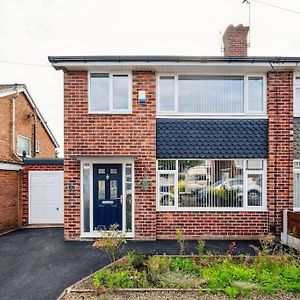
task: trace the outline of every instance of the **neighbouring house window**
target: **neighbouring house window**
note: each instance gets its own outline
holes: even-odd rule
[[[89,163],[85,163],[84,162],[82,171],[83,181],[83,221],[84,219],[83,230],[85,232],[90,232],[90,165]]]
[[[184,114],[263,114],[265,113],[265,81],[263,76],[209,76],[187,75],[177,75],[175,76],[159,76],[158,86],[158,93],[159,97],[158,106],[158,113],[163,114],[173,114],[177,113]]]
[[[17,140],[17,153],[18,155],[23,156],[23,152],[25,151],[27,157],[30,157],[31,155],[31,142],[30,138],[25,137],[20,135],[18,135]]]
[[[294,82],[294,89],[295,87],[294,96],[294,115],[300,117],[300,76],[296,76]]]
[[[133,175],[133,171],[132,164],[126,164],[125,167],[125,190],[126,210],[126,232],[132,232],[133,210],[133,179],[132,181]]]
[[[89,111],[93,113],[130,113],[131,109],[131,78],[129,74],[122,74],[100,73],[91,73],[90,76]]]
[[[192,208],[211,208],[241,208],[263,208],[265,205],[264,201],[265,197],[265,177],[264,173],[265,167],[265,160],[211,160],[181,159],[179,160],[158,160],[157,166],[157,171],[158,189],[157,187],[158,205],[161,208],[179,209]]]
[[[294,164],[294,209],[296,210],[300,210],[300,161],[295,161]]]
[[[36,153],[40,153],[40,143],[38,142],[36,142],[35,147],[35,151]]]

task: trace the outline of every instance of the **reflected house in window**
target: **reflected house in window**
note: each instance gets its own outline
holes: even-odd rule
[[[224,56],[85,56],[49,57],[53,67],[65,71],[65,149],[66,157],[65,178],[70,178],[79,189],[65,192],[66,212],[72,221],[66,220],[65,235],[70,239],[99,237],[98,226],[105,232],[114,222],[127,238],[142,239],[170,239],[175,238],[177,228],[185,229],[185,237],[189,239],[208,238],[254,239],[271,232],[279,234],[281,230],[281,218],[283,210],[299,209],[300,189],[300,177],[297,164],[300,156],[300,57],[247,56],[247,41],[248,27],[229,25],[224,34]],[[72,215],[80,211],[80,221]]]

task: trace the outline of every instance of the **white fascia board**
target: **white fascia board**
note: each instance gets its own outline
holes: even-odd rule
[[[23,165],[15,163],[4,162],[0,162],[0,170],[17,171],[21,170],[23,167]]]

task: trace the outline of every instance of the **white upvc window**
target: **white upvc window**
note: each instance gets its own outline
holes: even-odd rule
[[[157,161],[157,209],[164,211],[168,210],[185,211],[214,211],[266,210],[266,161],[262,159],[237,160],[218,160],[196,159],[162,159]]]
[[[23,156],[23,151],[25,151],[26,155],[26,157],[31,157],[31,139],[27,137],[20,135],[18,135],[17,138],[17,153],[19,156]]]
[[[186,75],[159,75],[157,79],[158,104],[157,109],[159,115],[206,115],[204,116],[215,115],[251,115],[255,116],[260,115],[266,116],[266,79],[265,75],[228,75],[220,76]]]
[[[294,163],[294,210],[299,211],[300,211],[300,160],[295,160]]]
[[[294,78],[294,116],[296,117],[300,117],[300,75],[296,75]]]
[[[40,144],[37,140],[35,146],[35,151],[36,153],[40,153]]]
[[[89,73],[89,113],[110,114],[117,114],[132,113],[132,83],[131,74],[127,73]]]

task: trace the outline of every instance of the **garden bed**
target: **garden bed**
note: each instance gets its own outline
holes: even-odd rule
[[[128,253],[125,257],[85,278],[67,290],[61,299],[67,300],[80,299],[156,299],[223,299],[241,297],[250,297],[254,299],[300,299],[300,267],[299,258],[288,254],[274,255],[268,255],[261,253],[257,256],[215,256],[211,255],[193,256],[161,256],[157,255],[147,256],[133,252]]]

